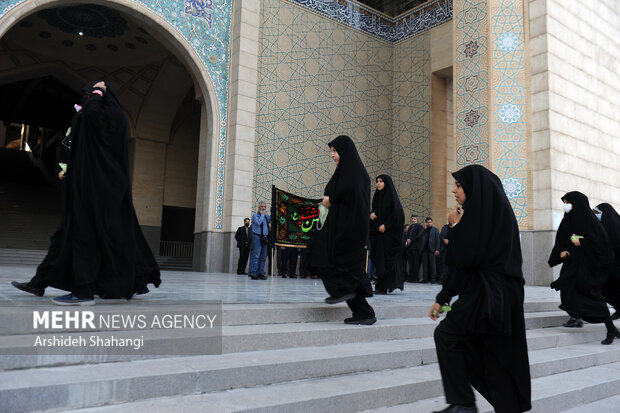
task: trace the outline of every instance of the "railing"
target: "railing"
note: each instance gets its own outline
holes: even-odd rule
[[[160,247],[159,254],[160,256],[177,257],[193,257],[193,242],[164,241],[160,241]]]

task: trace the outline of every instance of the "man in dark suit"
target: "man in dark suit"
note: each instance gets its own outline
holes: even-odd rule
[[[239,248],[239,254],[240,254],[238,263],[237,274],[246,274],[245,270],[247,265],[248,258],[250,249],[250,243],[251,237],[249,237],[250,233],[249,227],[250,223],[250,219],[245,217],[244,222],[244,226],[238,228],[235,235],[235,238],[237,242],[237,248]]]
[[[436,257],[439,256],[440,244],[440,234],[438,229],[433,226],[433,221],[431,217],[425,218],[424,243],[421,254],[423,267],[423,283],[436,283],[437,281]]]
[[[437,282],[441,284],[445,277],[446,267],[445,260],[445,256],[447,248],[447,234],[450,227],[447,224],[442,227],[442,229],[440,232],[440,253],[437,259]]]
[[[407,251],[409,262],[409,275],[406,281],[409,282],[419,282],[420,262],[420,257],[423,246],[424,237],[424,228],[418,222],[418,216],[415,214],[411,214],[411,224],[407,236]]]

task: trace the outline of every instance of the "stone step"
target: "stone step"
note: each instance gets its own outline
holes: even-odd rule
[[[427,339],[429,345],[417,344],[413,347],[426,351],[422,359],[436,361],[431,336],[437,323],[429,319],[385,319],[373,326],[351,326],[335,322],[282,324],[255,326],[223,326],[222,349],[223,354],[298,348],[353,344],[359,345],[388,340],[398,340]],[[0,352],[11,356],[0,357],[0,370],[10,370],[59,365],[68,365],[102,363],[142,359],[154,359],[176,354],[204,354],[205,348],[211,349],[211,342],[206,342],[200,331],[143,330],[139,336],[133,331],[102,332],[97,335],[103,338],[113,336],[117,338],[143,336],[148,353],[134,355],[109,353],[99,354],[76,354],[65,356],[70,351],[63,351],[59,354],[47,354],[34,356],[18,355],[28,353],[27,349],[31,348],[37,335],[16,335],[0,337]],[[528,330],[528,342],[531,349],[552,348],[589,342],[603,338],[604,333],[599,326],[587,325],[580,329],[550,328]],[[62,333],[64,337],[77,336],[81,333]],[[44,338],[53,334],[38,334]],[[181,353],[180,349],[184,349],[185,353]],[[171,348],[177,349],[172,353]]]
[[[285,303],[281,304],[222,304],[222,326],[246,325],[297,324],[313,322],[336,321],[340,322],[351,315],[346,304],[328,305],[321,303]],[[50,302],[53,295],[64,293],[60,290],[53,290],[53,292],[47,291],[45,297],[36,297],[24,293],[23,300],[5,303],[0,306],[0,335],[31,334],[31,324],[25,323],[23,318],[15,316],[16,309],[22,308],[28,322],[33,311],[61,310]],[[205,301],[190,301],[152,300],[145,296],[138,296],[128,302],[124,300],[97,300],[97,305],[83,310],[92,311],[98,314],[144,314],[148,315],[165,313],[170,305],[196,309],[205,304]],[[527,329],[558,326],[567,320],[566,313],[557,310],[558,303],[550,302],[529,302],[524,305]],[[415,301],[401,302],[385,302],[373,303],[378,320],[409,318],[418,318],[427,319],[430,303]],[[57,333],[76,331],[75,329],[57,329]]]
[[[41,263],[47,252],[47,248],[49,245],[49,239],[32,241],[33,246],[35,244],[43,248],[39,250],[28,250],[4,248],[0,248],[0,265],[30,265],[35,266]],[[192,257],[170,257],[156,256],[156,260],[161,269],[173,271],[178,270],[185,271],[192,270]],[[3,235],[8,239],[12,237],[11,234],[4,233]],[[21,231],[19,235],[25,235]]]
[[[129,370],[132,380],[153,380],[149,377],[154,374],[161,380],[167,375],[182,381],[184,376],[195,377],[197,370],[209,377],[208,387],[200,391],[222,390],[232,387],[239,387],[351,373],[358,371],[373,371],[414,366],[436,362],[436,354],[432,337],[416,339],[381,341],[362,343],[334,344],[321,347],[294,348],[266,351],[254,351],[230,354],[182,357],[163,357],[157,360],[137,360],[136,356],[127,356],[113,360],[126,362],[95,366],[84,365],[65,370],[44,368],[44,357],[31,357],[39,369],[10,371],[0,373],[0,381],[30,383],[33,376],[41,377],[53,371],[53,377],[49,377],[49,385],[60,385],[63,377],[70,381],[76,374],[82,376],[85,371],[96,368],[100,379],[111,378],[122,380]],[[588,345],[601,334],[597,329],[587,328],[578,333],[567,333],[559,329],[532,334],[528,333],[528,347],[531,353],[532,373],[534,377],[556,373],[561,369],[576,369],[607,362],[620,361],[620,348]],[[86,363],[102,363],[102,358],[92,357]],[[57,364],[69,365],[68,361],[57,357]],[[244,369],[252,369],[252,374],[245,374]]]
[[[340,321],[296,323],[228,325],[222,326],[224,352],[232,352],[273,349],[300,346],[309,346],[324,345],[334,343],[356,341],[363,342],[386,339],[403,339],[429,337],[438,323],[427,318],[390,318],[379,320],[374,326],[345,325]],[[526,313],[526,329],[532,329],[558,326],[566,319],[562,312]],[[45,336],[63,334],[67,336],[80,334],[79,330],[67,331],[57,330],[47,333],[16,334],[14,330],[2,329],[1,343],[7,345],[38,336]],[[146,334],[152,333],[157,337],[169,330],[143,330],[120,329],[111,331],[98,330],[105,334],[119,334],[124,331],[130,333],[140,332]],[[27,325],[23,322],[16,327],[31,328],[31,324]]]
[[[31,400],[30,410],[85,408],[75,411],[96,413],[148,411],[152,413],[176,411],[253,412],[299,411],[310,412],[355,412],[392,405],[395,412],[428,412],[438,406],[445,407],[436,401],[441,399],[442,391],[439,369],[435,364],[368,372],[363,364],[357,373],[321,378],[310,378],[274,384],[203,393],[206,383],[219,380],[202,377],[198,373],[188,381],[173,376],[168,386],[155,371],[149,383],[137,383],[131,369],[122,375],[123,383],[104,385],[98,380],[102,372],[92,371],[80,381],[74,374],[70,390],[62,391],[56,386],[63,386],[61,374],[56,374],[58,384],[49,389],[41,388],[29,381],[20,388],[16,379],[11,381],[12,386],[1,393],[13,400]],[[620,348],[605,347],[593,342],[589,347],[546,350],[530,352],[538,361],[532,361],[534,412],[557,412],[566,407],[615,395],[620,384],[620,363],[601,365],[611,359],[619,360]],[[546,370],[537,366],[549,363],[550,356],[557,365],[557,374],[537,377]],[[52,407],[50,397],[58,401],[58,407]],[[488,411],[489,405],[481,402],[482,411]],[[245,376],[260,374],[257,370],[248,372]],[[589,362],[572,363],[576,359],[585,359]],[[185,395],[172,395],[181,390]],[[27,393],[18,396],[21,388]],[[95,406],[109,403],[113,405],[99,407]],[[575,397],[572,392],[585,395]],[[565,353],[563,359],[557,352]],[[379,411],[393,411],[388,408]],[[571,399],[568,404],[564,397]],[[365,357],[371,360],[372,354]]]
[[[532,380],[532,403],[533,407],[530,413],[558,413],[562,412],[579,413],[618,413],[620,404],[620,363],[616,362],[582,369],[568,371],[538,378]],[[443,409],[447,406],[443,396],[439,396],[401,405],[364,410],[364,413],[393,413],[430,412]],[[483,397],[476,393],[477,404],[479,413],[491,413],[495,410]],[[92,408],[85,411],[98,411]]]
[[[617,395],[599,400],[566,410],[562,410],[562,413],[594,413],[592,412],[601,413],[617,413],[620,409],[620,395]]]

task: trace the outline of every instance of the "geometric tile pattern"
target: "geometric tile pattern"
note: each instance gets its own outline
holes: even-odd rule
[[[452,0],[439,0],[392,18],[365,5],[351,0],[286,0],[293,3],[346,25],[382,40],[392,43],[396,43],[428,30],[452,19]]]
[[[217,138],[218,142],[216,188],[215,227],[221,230],[223,215],[225,156],[227,136],[227,126],[229,79],[230,45],[232,14],[232,0],[133,0],[138,9],[142,7],[164,19],[175,31],[185,38],[200,58],[209,75],[215,91],[218,107],[216,108],[220,134]],[[3,0],[0,4],[0,18],[13,8],[24,2],[23,0]],[[62,3],[54,3],[60,8]]]
[[[284,190],[306,197],[319,197],[335,167],[329,156],[328,142],[340,134],[351,135],[372,180],[381,173],[391,174],[399,186],[405,182],[416,187],[417,192],[399,188],[404,208],[422,207],[429,187],[428,167],[417,166],[419,162],[428,162],[428,142],[429,110],[430,80],[426,78],[428,59],[428,35],[417,36],[394,47],[387,43],[287,2],[276,0],[262,0],[259,47],[257,108],[253,195],[254,201],[263,200],[270,203],[272,183]],[[419,126],[419,122],[425,122],[426,127]]]
[[[456,101],[454,106],[455,110],[456,161],[457,169],[472,164],[481,164],[488,167],[489,153],[488,62],[487,15],[487,0],[466,0],[455,2],[454,9],[455,31],[455,57],[454,72]]]
[[[393,69],[393,109],[394,117],[392,138],[393,178],[407,216],[414,212],[426,216],[430,213],[430,112],[431,90],[430,45],[430,34],[426,32],[415,36],[394,46]]]
[[[524,17],[523,2],[519,0],[490,0],[490,42],[492,46],[491,87],[491,101],[493,106],[492,123],[492,168],[502,181],[507,195],[511,203],[520,226],[525,228],[530,227],[528,209],[528,197],[530,190],[527,155],[527,119],[526,52],[524,36]]]
[[[335,167],[329,156],[328,142],[341,134],[352,136],[371,178],[384,171],[391,172],[391,106],[392,78],[389,70],[392,54],[389,44],[310,12],[290,3],[278,0],[262,0],[258,64],[258,84],[254,174],[254,199],[270,202],[272,184],[300,196],[313,198],[320,196]]]

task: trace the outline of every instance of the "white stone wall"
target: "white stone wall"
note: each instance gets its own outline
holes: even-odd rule
[[[530,42],[532,99],[532,141],[534,180],[534,230],[556,229],[562,216],[560,197],[568,191],[578,190],[589,196],[592,206],[604,201],[620,209],[620,73],[620,2],[614,0],[580,1],[548,0],[530,0]]]

